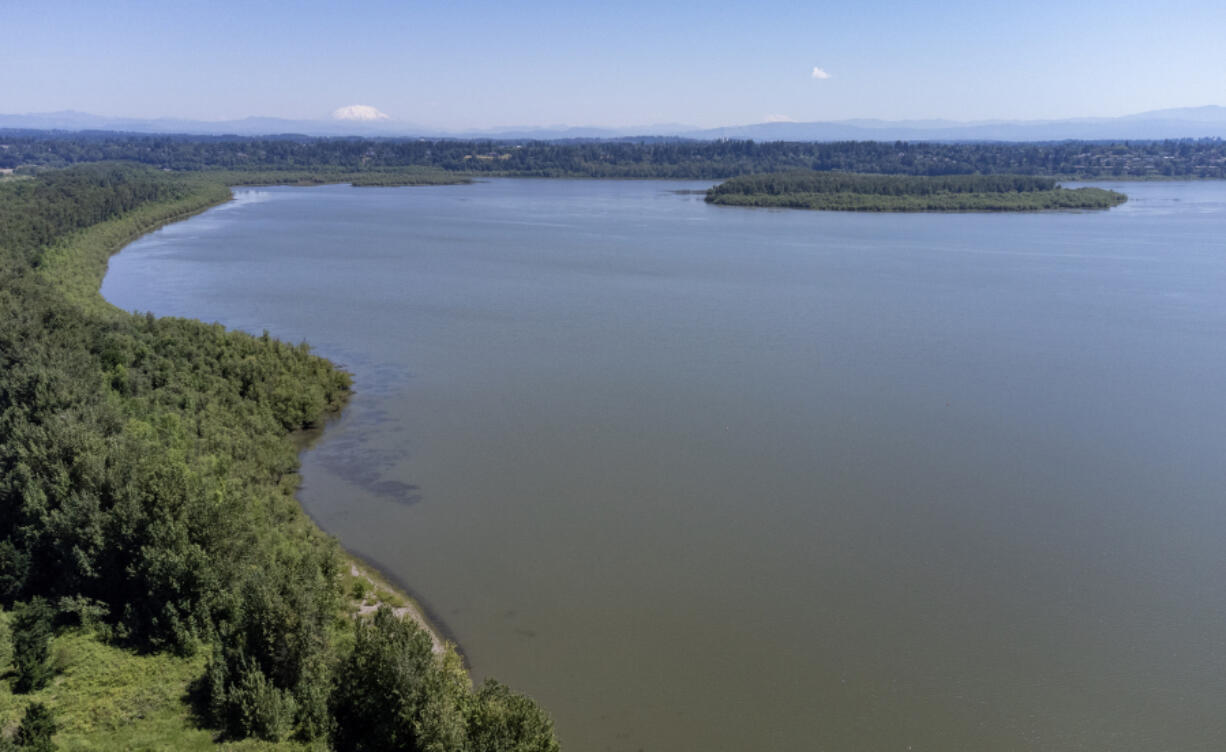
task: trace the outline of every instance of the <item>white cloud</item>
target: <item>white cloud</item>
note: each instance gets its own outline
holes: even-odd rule
[[[797,122],[795,119],[787,115],[781,114],[769,114],[765,116],[764,122],[772,123],[781,122]]]
[[[371,106],[365,105],[352,105],[339,108],[332,112],[332,118],[336,120],[361,121],[366,121],[389,120],[390,116]]]
[[[821,68],[815,66],[812,70],[811,77],[816,80],[824,80],[829,79],[833,76]]]

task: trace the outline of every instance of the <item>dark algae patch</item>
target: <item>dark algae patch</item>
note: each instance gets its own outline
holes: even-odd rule
[[[1015,175],[902,176],[806,171],[737,176],[707,191],[706,202],[720,205],[845,211],[894,212],[990,211],[998,212],[1107,209],[1128,200],[1124,194],[1100,188],[1062,188],[1054,178]]]

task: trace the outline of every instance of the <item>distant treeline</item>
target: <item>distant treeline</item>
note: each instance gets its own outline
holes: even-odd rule
[[[61,167],[77,163],[110,160],[133,161],[168,170],[302,170],[371,171],[416,167],[479,175],[722,179],[739,175],[800,169],[928,176],[966,174],[1015,174],[1095,178],[1226,178],[1226,141],[1214,139],[1111,143],[1089,142],[1026,143],[786,142],[654,140],[646,141],[539,142],[283,137],[253,138],[0,130],[0,168]]]
[[[1053,178],[1015,175],[961,175],[925,177],[804,171],[734,177],[708,190],[707,202],[725,205],[858,211],[1029,211],[1053,209],[1093,209],[1108,208],[1127,200],[1123,194],[1096,188],[1064,189]]]
[[[230,186],[291,185],[298,186],[314,186],[326,184],[349,183],[356,187],[388,187],[465,184],[473,182],[472,178],[460,173],[448,172],[435,168],[407,166],[396,168],[385,168],[361,170],[346,170],[334,168],[299,169],[289,170],[279,169],[217,170],[202,171],[198,174],[208,179]]]
[[[41,698],[55,691],[47,642],[56,629],[77,629],[142,652],[209,655],[195,698],[200,723],[222,730],[224,739],[295,740],[315,748],[547,752],[558,749],[549,718],[529,699],[491,681],[474,690],[454,651],[436,657],[423,630],[383,609],[372,619],[353,618],[345,561],[335,542],[315,528],[295,500],[297,456],[288,432],[318,423],[346,398],[350,378],[307,348],[191,320],[122,313],[97,295],[106,255],[151,226],[225,200],[230,193],[216,180],[172,175],[142,167],[103,164],[46,172],[33,179],[0,183],[0,604],[13,611],[12,687],[34,698],[23,726],[54,729]],[[179,748],[173,724],[168,738],[142,738],[149,748]],[[68,707],[62,697],[49,703],[58,712],[89,718],[89,707]]]

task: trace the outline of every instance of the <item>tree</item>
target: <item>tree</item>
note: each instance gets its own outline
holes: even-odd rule
[[[36,691],[46,686],[52,675],[52,670],[48,663],[53,611],[45,599],[37,597],[15,610],[12,629],[13,661],[17,676],[15,691],[22,693]]]
[[[53,752],[58,748],[51,739],[58,729],[52,710],[42,703],[36,702],[28,706],[15,736],[14,741],[19,749],[30,750],[37,752]]]
[[[378,750],[412,752],[419,749],[458,750],[463,748],[463,737],[446,730],[463,728],[462,710],[440,693],[442,686],[448,683],[439,676],[440,669],[434,658],[430,637],[415,623],[397,618],[389,607],[382,606],[371,621],[357,620],[354,650],[339,670],[332,700],[333,716],[337,725],[334,740],[335,747],[342,752],[362,752]]]
[[[269,741],[281,741],[289,737],[293,730],[297,706],[291,694],[274,686],[258,668],[250,667],[243,674],[239,682],[229,693],[232,702],[237,709],[237,717],[234,730],[239,737],[252,736]]]
[[[472,752],[558,752],[559,748],[551,719],[533,700],[524,695],[516,693],[493,679],[487,679],[477,692],[468,721],[470,743]]]

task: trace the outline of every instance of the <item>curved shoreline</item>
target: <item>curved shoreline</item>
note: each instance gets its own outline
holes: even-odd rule
[[[436,653],[442,653],[448,645],[463,658],[464,653],[460,645],[446,624],[411,587],[372,557],[345,546],[338,536],[331,534],[303,505],[296,492],[295,496],[300,508],[316,527],[337,541],[343,551],[351,575],[365,577],[376,590],[384,590],[396,598],[401,599],[408,605],[392,608],[401,616],[410,618],[429,634]],[[295,432],[290,435],[298,450],[299,456],[314,449],[315,444],[323,438],[328,424],[339,417],[344,410],[343,406],[328,415],[322,423],[312,428]],[[374,610],[364,611],[360,605],[357,613],[368,613]]]
[[[101,296],[101,285],[109,268],[109,259],[137,240],[168,225],[188,219],[235,200],[233,187],[226,184],[226,195],[211,197],[203,191],[173,202],[143,209],[83,231],[81,239],[102,227],[101,244],[87,248],[84,260],[71,252],[72,243],[64,244],[41,271],[55,282],[71,287],[78,303],[88,306],[92,303],[83,293],[79,270],[71,271],[83,262],[94,266],[84,272],[96,271],[96,280],[91,280],[93,298],[111,311],[124,312]],[[370,613],[382,602],[400,600],[409,605],[392,607],[399,616],[410,618],[430,636],[436,654],[442,654],[449,645],[462,657],[463,653],[451,635],[420,601],[411,594],[408,587],[377,564],[348,548],[308,513],[295,492],[299,508],[315,527],[337,542],[344,554],[347,575],[365,578],[377,592],[382,591],[391,598],[383,597],[372,607],[357,601],[354,614]],[[299,457],[321,438],[328,422],[343,412],[344,404],[315,428],[286,434],[286,438],[296,445]]]

